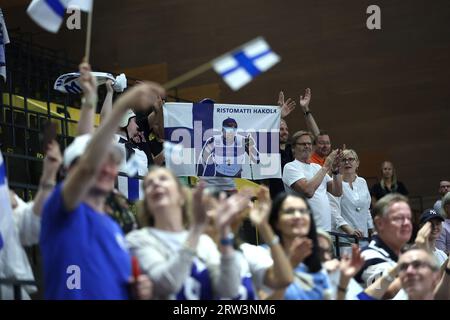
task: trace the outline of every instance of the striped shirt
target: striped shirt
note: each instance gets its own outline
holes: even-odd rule
[[[383,242],[379,236],[375,235],[372,240],[367,247],[363,248],[361,252],[361,256],[365,261],[364,265],[355,277],[355,280],[361,284],[365,289],[369,286],[379,278],[389,271],[389,270],[395,266],[398,260],[398,256]]]

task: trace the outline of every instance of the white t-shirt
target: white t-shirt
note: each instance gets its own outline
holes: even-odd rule
[[[271,256],[270,249],[265,248],[265,247],[253,245],[246,243],[239,245],[243,255],[247,261],[252,276],[254,287],[255,285],[256,290],[260,290],[263,288],[265,275],[267,269],[273,265],[273,261]]]
[[[325,176],[321,183],[314,193],[313,197],[308,199],[308,202],[311,207],[316,225],[317,228],[320,228],[326,231],[331,231],[331,209],[327,193],[327,183],[332,180],[327,174]],[[309,164],[303,163],[297,160],[295,160],[286,164],[283,171],[283,178],[282,178],[286,191],[297,193],[291,187],[294,183],[301,179],[311,180],[321,168],[320,165],[313,163]]]
[[[438,260],[440,268],[443,264],[444,264],[448,257],[445,252],[437,248],[435,248],[433,252],[434,255],[437,260]]]

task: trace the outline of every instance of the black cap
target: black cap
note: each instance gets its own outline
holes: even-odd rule
[[[424,224],[432,219],[439,219],[440,221],[444,221],[444,218],[437,212],[433,209],[426,209],[422,214],[420,218],[420,223],[423,224]]]
[[[224,120],[223,121],[222,126],[225,127],[232,127],[237,128],[237,123],[235,119],[229,117]]]
[[[213,99],[209,98],[205,98],[200,101],[199,102],[199,103],[206,104],[215,104],[215,101]]]

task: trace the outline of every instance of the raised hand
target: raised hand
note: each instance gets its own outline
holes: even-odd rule
[[[205,227],[207,223],[208,218],[207,213],[206,202],[206,198],[204,197],[205,181],[200,181],[196,187],[193,192],[192,198],[193,206],[193,224],[198,227]]]
[[[220,196],[216,210],[216,218],[215,220],[217,229],[222,232],[229,228],[231,223],[236,216],[245,209],[249,206],[251,195],[247,192],[241,192],[233,195],[226,199],[223,194]]]
[[[432,225],[430,221],[427,221],[418,232],[415,240],[415,244],[425,249],[429,249],[430,246],[429,241],[429,237],[432,231]]]
[[[250,215],[249,216],[252,223],[257,227],[264,223],[267,223],[271,208],[271,201],[269,189],[265,186],[261,186],[258,191],[258,196],[257,194],[258,199],[256,205],[254,205],[250,211]]]
[[[112,93],[114,92],[113,85],[113,81],[109,79],[108,79],[105,84],[107,91],[107,93]]]
[[[311,89],[309,88],[308,87],[305,91],[304,96],[300,94],[300,98],[299,102],[303,112],[308,112],[309,110],[309,104],[311,100],[312,95],[311,94]]]
[[[281,117],[283,118],[287,116],[294,110],[296,106],[296,102],[290,98],[289,98],[285,101],[284,95],[283,91],[280,91],[278,100],[278,104],[281,109]]]
[[[163,87],[156,83],[152,82],[143,82],[134,86],[119,98],[122,102],[129,106],[133,106],[133,109],[139,111],[145,111],[155,104],[158,99],[162,96],[165,96],[165,91]]]
[[[311,239],[307,238],[295,238],[291,245],[289,249],[289,256],[292,267],[296,267],[301,263],[309,256],[312,254],[312,250],[313,244]]]
[[[56,181],[56,175],[61,165],[62,161],[62,156],[58,142],[53,139],[47,146],[46,155],[43,162],[42,180],[49,181]]]
[[[97,103],[97,83],[96,79],[91,72],[91,68],[90,64],[86,62],[82,62],[79,66],[80,77],[79,82],[81,87],[83,91],[84,97],[86,101],[91,107],[95,107]]]
[[[352,256],[348,258],[348,255],[344,255],[341,259],[340,264],[341,277],[346,277],[344,278],[349,279],[355,276],[362,267],[364,264],[364,260],[361,256],[361,252],[358,246],[354,244],[352,246]]]
[[[331,152],[326,159],[323,167],[328,168],[326,169],[336,168],[334,167],[336,160],[336,158],[338,154],[338,150],[336,149]]]

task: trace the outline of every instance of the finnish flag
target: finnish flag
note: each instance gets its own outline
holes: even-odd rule
[[[280,56],[273,52],[265,40],[261,37],[260,37],[246,44],[236,51],[218,58],[214,60],[213,65],[214,70],[223,77],[224,81],[229,85],[232,90],[237,91],[248,83],[259,74],[266,71],[276,64],[281,60]]]
[[[4,18],[2,11],[0,7],[0,76],[4,78],[5,82],[6,80],[6,62],[5,45],[9,43],[9,39],[5,21]]]
[[[143,184],[143,180],[137,177],[119,176],[117,178],[117,188],[129,201],[134,202],[138,200],[144,200]]]
[[[92,0],[33,0],[30,4],[27,9],[28,14],[32,19],[35,22],[40,26],[50,32],[56,33],[59,29],[63,21],[67,8],[71,7],[78,8],[83,11],[88,12],[92,10]]]

